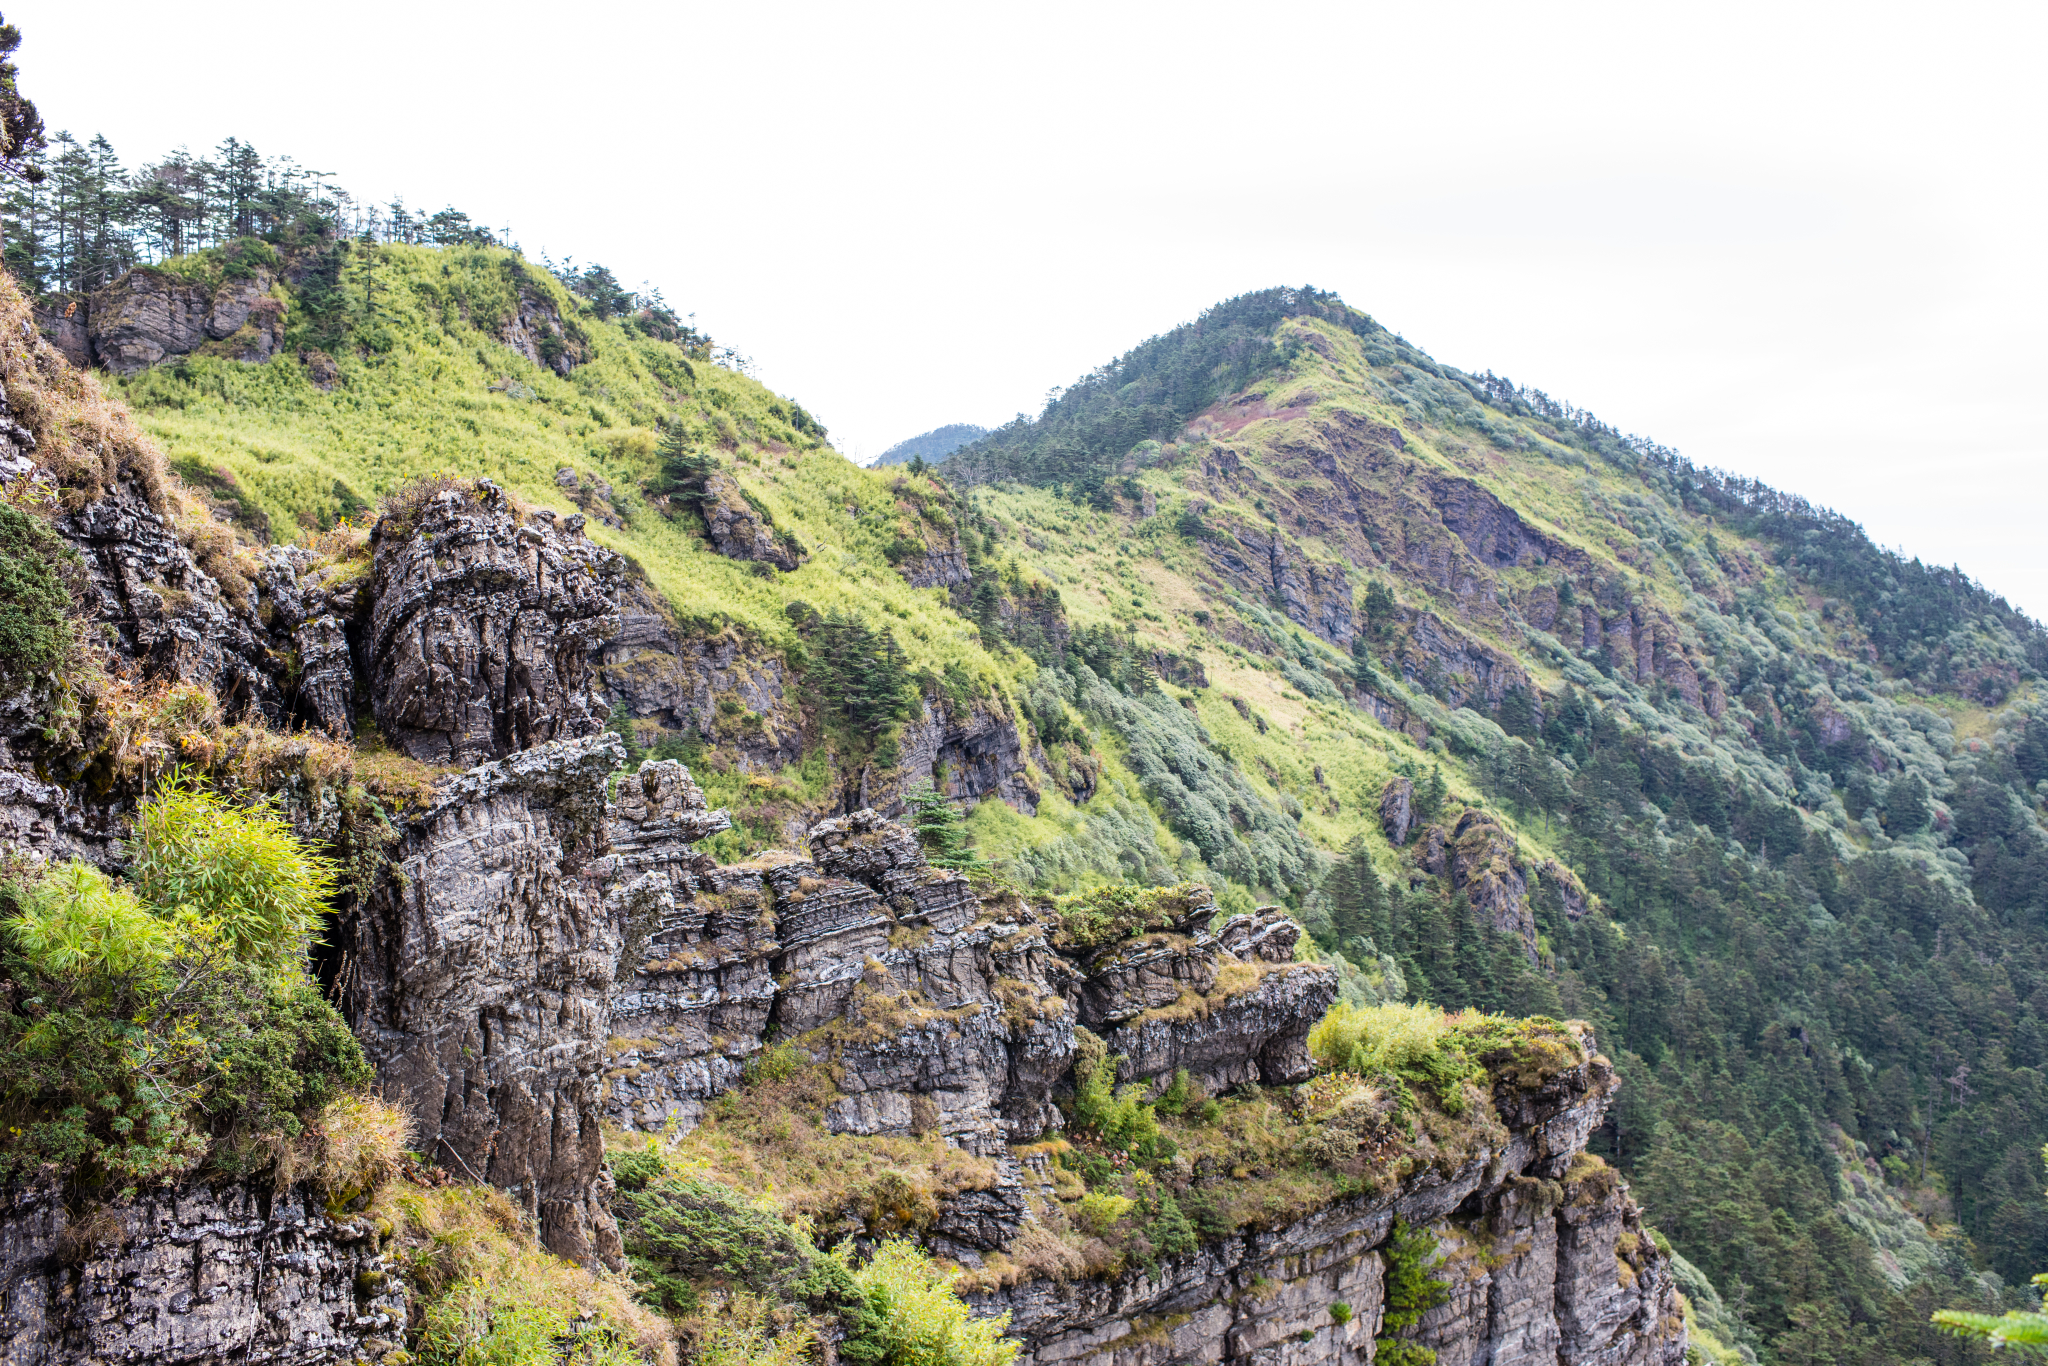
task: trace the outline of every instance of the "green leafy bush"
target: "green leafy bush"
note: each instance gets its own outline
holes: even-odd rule
[[[211,921],[190,906],[154,905],[75,861],[55,867],[39,878],[0,885],[0,975],[5,981],[0,1018],[0,1176],[19,1175],[47,1162],[92,1181],[123,1183],[173,1176],[214,1154],[226,1167],[242,1168],[274,1160],[277,1143],[298,1137],[308,1115],[371,1077],[357,1042],[302,969],[242,961]]]
[[[1385,1078],[1399,1085],[1420,1084],[1449,1115],[1463,1113],[1465,1083],[1485,1080],[1486,1071],[1464,1052],[1451,1018],[1432,1005],[1392,1003],[1358,1008],[1340,999],[1310,1032],[1308,1049],[1320,1065],[1370,1078]]]
[[[622,1232],[638,1278],[665,1308],[682,1313],[694,1308],[694,1287],[708,1285],[748,1292],[782,1302],[802,1304],[818,1313],[844,1313],[858,1302],[843,1265],[819,1253],[807,1237],[778,1214],[757,1207],[738,1192],[715,1181],[693,1177],[661,1177],[622,1195]]]
[[[962,1298],[950,1288],[951,1275],[935,1265],[929,1255],[912,1242],[894,1238],[880,1244],[869,1261],[850,1274],[865,1306],[859,1322],[838,1353],[851,1366],[1010,1366],[1019,1352],[1019,1343],[1002,1335],[1010,1323],[1008,1313],[991,1318],[976,1318]]]
[[[1170,930],[1183,921],[1207,895],[1207,888],[1197,885],[1149,888],[1121,881],[1056,900],[1055,907],[1059,919],[1053,942],[1064,950],[1085,951],[1116,943],[1150,931]]]
[[[270,805],[238,805],[175,780],[142,805],[135,822],[137,850],[133,870],[141,896],[155,906],[196,915],[217,933],[239,959],[276,970],[300,961],[338,880],[335,864],[304,849],[280,812]]]

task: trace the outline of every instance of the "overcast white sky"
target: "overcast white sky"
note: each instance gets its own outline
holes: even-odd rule
[[[1284,282],[1331,288],[1449,364],[1510,375],[1707,463],[1755,475],[1856,516],[1883,543],[1963,567],[2038,616],[2048,616],[2043,420],[2048,5],[1978,4],[1113,3],[1012,5],[357,3],[345,7],[22,0],[5,11],[23,31],[22,84],[54,128],[106,135],[128,163],[235,135],[333,174],[354,192],[509,224],[529,253],[604,262],[630,285],[646,280],[827,422],[839,447],[860,459],[947,421],[995,423],[1040,406],[1045,392],[1232,293]]]

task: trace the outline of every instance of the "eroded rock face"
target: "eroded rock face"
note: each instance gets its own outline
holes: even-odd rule
[[[724,470],[713,470],[706,476],[704,493],[699,505],[714,549],[728,558],[762,562],[786,571],[795,569],[807,558],[793,538],[777,532],[765,516],[749,501],[737,481]]]
[[[449,490],[427,502],[411,535],[378,534],[369,590],[374,594],[365,646],[373,712],[386,735],[416,758],[439,763],[475,764],[552,740],[590,735],[603,727],[606,711],[589,661],[595,649],[618,634],[622,623],[616,605],[624,561],[581,535],[580,517],[561,523],[546,509],[518,522],[502,492],[485,481],[473,495]]]
[[[1406,844],[1416,825],[1413,807],[1413,784],[1411,780],[1398,776],[1389,780],[1382,792],[1378,807],[1383,831],[1390,842],[1397,848]]]
[[[270,293],[275,280],[268,270],[258,268],[246,278],[226,280],[214,288],[198,282],[180,282],[150,269],[133,270],[93,296],[84,322],[86,364],[96,362],[117,375],[132,375],[168,359],[206,349],[248,363],[265,363],[281,349],[286,307]],[[67,355],[80,348],[67,331]]]
[[[975,1298],[982,1313],[1008,1312],[1027,1366],[1151,1366],[1164,1362],[1257,1363],[1261,1366],[1362,1366],[1371,1361],[1384,1307],[1385,1245],[1395,1217],[1438,1233],[1452,1297],[1419,1324],[1413,1338],[1452,1366],[1678,1366],[1685,1358],[1685,1334],[1669,1262],[1643,1230],[1639,1212],[1613,1170],[1582,1156],[1583,1142],[1610,1102],[1615,1082],[1603,1059],[1591,1058],[1508,1108],[1505,1139],[1447,1174],[1432,1172],[1385,1194],[1340,1201],[1294,1223],[1204,1244],[1197,1252],[1105,1281],[1028,1282]],[[1353,1310],[1349,1323],[1336,1324],[1330,1306],[1342,1302]]]
[[[618,1123],[647,1130],[696,1121],[706,1100],[731,1087],[766,1029],[831,1063],[842,1098],[826,1112],[836,1132],[896,1135],[935,1131],[962,1147],[991,1157],[1060,1123],[1052,1094],[1073,1063],[1077,1023],[1096,1031],[1123,1060],[1119,1078],[1163,1084],[1183,1067],[1215,1093],[1245,1080],[1284,1085],[1309,1075],[1306,1035],[1337,992],[1332,969],[1292,961],[1300,929],[1275,910],[1232,920],[1217,939],[1204,932],[1216,908],[1207,896],[1190,896],[1174,928],[1075,957],[1054,948],[1050,914],[1011,899],[985,906],[960,874],[929,867],[913,832],[869,809],[815,825],[807,854],[771,850],[739,866],[668,874],[650,899],[663,926],[647,941],[615,1022],[608,1111]],[[708,926],[733,925],[725,946]]]
[[[677,626],[673,613],[640,582],[625,583],[619,595],[620,630],[602,646],[597,665],[599,687],[634,718],[652,720],[668,731],[698,735],[752,768],[772,770],[801,761],[804,753],[803,724],[797,679],[779,657],[731,629],[712,636],[689,635]]]
[[[244,1184],[214,1188],[198,1182],[174,1191],[155,1191],[108,1207],[85,1228],[73,1224],[58,1193],[47,1188],[18,1191],[0,1211],[0,1357],[12,1366],[74,1366],[88,1362],[227,1363],[287,1366],[378,1361],[403,1346],[407,1314],[404,1286],[377,1249],[376,1229],[368,1218],[330,1217],[315,1193],[296,1187],[269,1197]]]
[[[565,1257],[617,1263],[619,1234],[594,1190],[602,1165],[600,1080],[613,1017],[612,996],[622,945],[622,927],[605,895],[609,847],[604,786],[625,755],[616,735],[547,743],[473,770],[442,789],[435,807],[409,823],[392,859],[396,872],[345,919],[341,937],[354,962],[342,984],[345,1007],[386,1092],[417,1119],[420,1149],[453,1173],[503,1188],[535,1218],[546,1246]]]
[[[973,699],[963,712],[929,697],[921,699],[919,712],[903,727],[899,741],[900,761],[893,793],[876,790],[865,793],[868,805],[893,806],[903,790],[929,779],[943,794],[972,806],[985,798],[998,798],[1023,814],[1035,814],[1040,795],[1026,773],[1024,748],[1016,720],[989,699]]]

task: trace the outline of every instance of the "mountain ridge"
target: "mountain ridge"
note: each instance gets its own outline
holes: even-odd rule
[[[682,758],[734,823],[704,845],[729,862],[866,804],[900,812],[919,781],[958,801],[977,846],[1023,888],[1080,892],[1124,881],[1210,880],[1226,913],[1281,900],[1310,932],[1302,947],[1356,1004],[1402,999],[1594,1020],[1628,1086],[1594,1145],[1647,1194],[1677,1249],[1737,1300],[1759,1347],[1852,1361],[1928,1351],[1925,1307],[1988,1293],[1952,1240],[1903,1286],[1885,1277],[1844,1196],[1842,1143],[1937,1229],[1963,1229],[2012,1280],[2048,1250],[2033,1166],[2042,1039],[2041,804],[2048,734],[2039,706],[2040,627],[1962,576],[1887,557],[1842,518],[1687,464],[1530,391],[1443,368],[1329,294],[1267,290],[1145,345],[947,462],[947,479],[847,467],[791,403],[663,341],[632,336],[498,249],[376,247],[361,252],[391,292],[321,369],[287,345],[254,362],[199,348],[115,383],[218,518],[244,528],[334,524],[345,486],[361,508],[473,441],[498,452],[493,478],[629,559],[632,622],[590,665],[626,749]],[[304,302],[286,278],[272,284],[286,338]]]

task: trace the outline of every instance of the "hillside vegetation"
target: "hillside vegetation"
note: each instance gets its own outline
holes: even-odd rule
[[[1759,486],[1704,471],[1535,392],[1443,367],[1330,294],[1276,289],[1230,301],[1081,379],[1045,409],[954,452],[944,475],[852,467],[799,405],[493,245],[320,244],[312,257],[239,241],[154,268],[177,280],[226,281],[267,252],[284,345],[263,365],[199,351],[111,382],[187,483],[251,541],[322,535],[424,476],[489,477],[523,500],[585,515],[588,535],[624,553],[688,634],[738,639],[804,680],[801,757],[777,769],[728,729],[627,731],[685,756],[737,825],[717,851],[729,858],[843,804],[848,774],[896,762],[890,736],[919,703],[1013,721],[1037,804],[982,800],[966,821],[978,855],[1034,891],[1205,878],[1227,912],[1277,900],[1303,919],[1354,1009],[1396,1002],[1590,1019],[1627,1085],[1598,1148],[1632,1180],[1675,1247],[1713,1281],[1751,1350],[1782,1360],[1893,1361],[1966,1351],[1925,1331],[1932,1306],[1996,1296],[2048,1261],[2048,1209],[2039,1197],[2048,1004],[2041,629],[1966,577],[1883,553],[1844,520]],[[1853,1185],[1875,1183],[1929,1235],[1910,1260],[1880,1252]],[[711,518],[743,501],[777,549],[753,559],[721,552]]]

